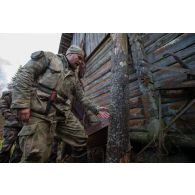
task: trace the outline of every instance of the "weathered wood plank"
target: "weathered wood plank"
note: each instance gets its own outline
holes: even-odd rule
[[[152,52],[161,47],[162,47],[168,43],[175,39],[179,36],[183,34],[180,33],[171,33],[167,34],[159,38],[154,42],[152,43],[154,44],[149,45],[146,47],[144,49],[147,55],[148,54]]]
[[[111,68],[111,62],[109,61],[100,68],[102,69],[98,69],[98,70],[88,77],[86,77],[85,82],[85,86],[88,85],[94,81],[98,79],[107,73],[110,72]]]
[[[131,98],[132,98],[142,95],[142,94],[139,88],[137,89],[136,89],[130,92],[129,93],[128,97]]]
[[[146,120],[144,119],[132,119],[128,121],[129,128],[134,128],[137,127],[135,128],[142,127],[146,124]]]
[[[164,70],[162,69],[158,71],[153,73],[153,78],[156,83],[156,81],[165,80],[173,76],[175,77],[184,76],[187,74],[183,73],[171,70],[172,69],[168,70]],[[174,64],[168,67],[173,68],[181,68],[181,65],[177,63]]]
[[[128,82],[127,89],[129,92],[130,92],[139,88],[139,82],[137,79],[136,81],[129,83]]]
[[[106,99],[110,101],[111,97],[112,96],[108,93],[104,93],[106,94],[103,94],[100,96],[93,98],[89,98],[95,102],[103,100],[104,101],[105,100],[106,102]]]
[[[184,98],[185,90],[181,89],[182,90],[162,90],[160,93],[162,98]]]
[[[84,79],[83,83],[84,87],[86,91],[89,90],[99,83],[105,80],[110,79],[111,79],[111,72],[109,72],[103,75],[103,76],[98,79],[97,79],[91,83],[87,85]]]
[[[142,99],[141,96],[137,96],[133,98],[130,98],[129,101],[129,108],[142,108],[143,107],[142,103]]]
[[[129,79],[129,83],[136,81],[138,78],[136,73],[132,73],[134,74],[130,74]]]
[[[97,54],[94,54],[91,58],[87,60],[86,71],[86,77],[87,77],[91,74],[97,69],[104,63],[109,60],[110,60],[111,52],[110,52],[112,48],[112,43],[109,39],[104,42],[104,46],[103,44],[96,53]]]
[[[162,112],[164,118],[164,116],[168,116],[175,115],[176,114],[179,108],[185,104],[185,101],[179,101],[177,102],[170,103],[164,104],[162,104]]]
[[[104,80],[99,83],[98,83],[91,89],[87,91],[86,90],[86,95],[88,95],[98,92],[96,91],[100,91],[105,88],[109,88],[110,84],[110,78],[105,80]]]
[[[189,34],[184,34],[175,39],[163,46],[157,49],[153,52],[148,55],[148,61],[153,64],[154,63],[160,60],[161,60],[162,56],[167,53],[174,53],[186,48],[195,43],[195,34],[191,33],[192,34],[188,33]]]
[[[129,153],[131,148],[129,140],[129,137],[127,125],[128,120],[127,118],[128,108],[127,110],[128,105],[126,97],[126,85],[128,81],[128,43],[127,34],[112,34],[113,45],[114,45],[112,57],[112,67],[111,71],[113,76],[112,75],[111,88],[111,97],[110,112],[111,116],[110,123],[110,127],[108,130],[107,154],[107,162],[129,162],[130,158]]]
[[[183,94],[183,97],[167,98],[163,98],[161,99],[162,103],[162,104],[173,103],[178,101],[182,101],[185,100],[185,96]]]
[[[159,39],[165,35],[167,34],[165,33],[146,33],[148,34],[144,34],[146,35],[142,37],[142,39],[144,47],[147,47],[158,40]]]
[[[93,68],[86,70],[86,77],[89,77],[90,76],[99,69],[105,64],[109,62],[111,59],[110,55],[105,55],[107,56],[103,56],[100,60],[96,61],[95,60],[91,66],[93,66]]]
[[[172,76],[166,78],[166,79],[158,81],[155,82],[155,87],[156,89],[161,88],[167,88],[165,87],[170,86],[171,83],[172,87],[174,85],[176,86],[181,84],[182,82],[186,80],[186,75],[182,74],[181,74],[178,76],[174,74],[172,74]]]
[[[130,109],[129,112],[129,119],[144,119],[145,117],[144,116],[144,112],[143,108],[132,108],[134,109]]]
[[[195,53],[195,44],[192,45],[176,53],[175,54],[185,62],[188,64],[190,63],[190,66],[191,68],[195,68],[194,67],[190,62],[191,60],[193,64]],[[154,72],[158,70],[158,67],[163,67],[173,65],[176,63],[174,58],[170,56],[165,58],[164,59],[163,55],[161,60],[157,62],[152,65],[151,66],[150,68],[152,72]],[[188,58],[190,59],[187,59]]]
[[[148,133],[146,132],[129,132],[130,136],[131,143],[132,142],[140,143],[144,144],[148,143],[149,139],[148,138]]]

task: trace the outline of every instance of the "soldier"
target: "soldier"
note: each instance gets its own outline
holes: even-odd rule
[[[77,46],[72,45],[66,52],[66,56],[61,54],[60,55],[56,55],[50,52],[45,52],[41,51],[33,53],[31,56],[31,60],[25,65],[17,76],[13,88],[13,97],[12,108],[17,109],[18,117],[25,124],[19,134],[19,138],[20,146],[23,152],[22,162],[47,162],[49,156],[51,152],[51,147],[54,133],[61,138],[63,142],[69,144],[75,148],[75,156],[81,157],[83,153],[86,153],[86,144],[87,138],[83,126],[71,111],[71,104],[72,97],[76,96],[82,103],[86,109],[90,110],[99,117],[104,118],[108,118],[109,114],[104,107],[98,107],[85,96],[80,83],[75,75],[75,70],[84,60],[84,53],[82,49]]]
[[[0,100],[0,110],[5,120],[5,123],[3,131],[3,140],[2,147],[0,151],[0,162],[3,163],[12,162],[12,163],[21,161],[20,160],[22,155],[22,153],[19,146],[18,138],[18,134],[21,129],[21,125],[18,120],[15,114],[10,110],[12,99],[12,94],[11,90],[7,90],[9,91],[4,91]],[[11,149],[14,144],[15,142],[15,147],[13,152],[11,156]]]

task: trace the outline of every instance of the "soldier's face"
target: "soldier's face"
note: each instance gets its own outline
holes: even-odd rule
[[[84,59],[82,55],[76,54],[70,54],[66,57],[68,57],[68,60],[70,64],[71,64],[74,69],[76,69],[76,68],[84,63]]]

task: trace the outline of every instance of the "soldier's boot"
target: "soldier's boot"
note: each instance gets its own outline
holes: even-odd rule
[[[61,162],[68,163],[72,163],[73,161],[72,156],[71,158],[72,150],[72,146],[68,144],[63,142],[62,144],[61,157]]]
[[[97,147],[99,146],[96,147],[88,148],[88,161],[91,163],[101,163],[105,162],[105,150],[103,146],[101,146]]]
[[[48,160],[48,163],[56,163],[57,161],[58,155],[58,151],[60,148],[60,142],[61,142],[59,138],[55,136],[54,137],[52,145],[51,152],[51,153]]]
[[[83,147],[82,148],[80,147],[74,147],[72,148],[72,152],[71,156],[74,163],[86,163],[88,162],[87,153],[87,149]]]

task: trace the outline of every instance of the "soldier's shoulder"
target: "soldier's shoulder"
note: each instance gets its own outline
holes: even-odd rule
[[[36,51],[37,52],[33,52],[31,55],[31,59],[36,60],[37,60],[44,56],[44,52],[42,51]]]
[[[7,96],[11,94],[11,91],[9,90],[5,90],[7,91],[3,91],[2,93],[2,97],[3,99],[6,95]]]
[[[58,56],[52,52],[48,51],[46,51],[43,53],[47,56],[46,57],[50,58]]]
[[[34,60],[38,60],[44,56],[48,58],[51,58],[57,55],[49,51],[45,51],[39,50],[41,51],[36,51],[31,54],[31,59]]]

